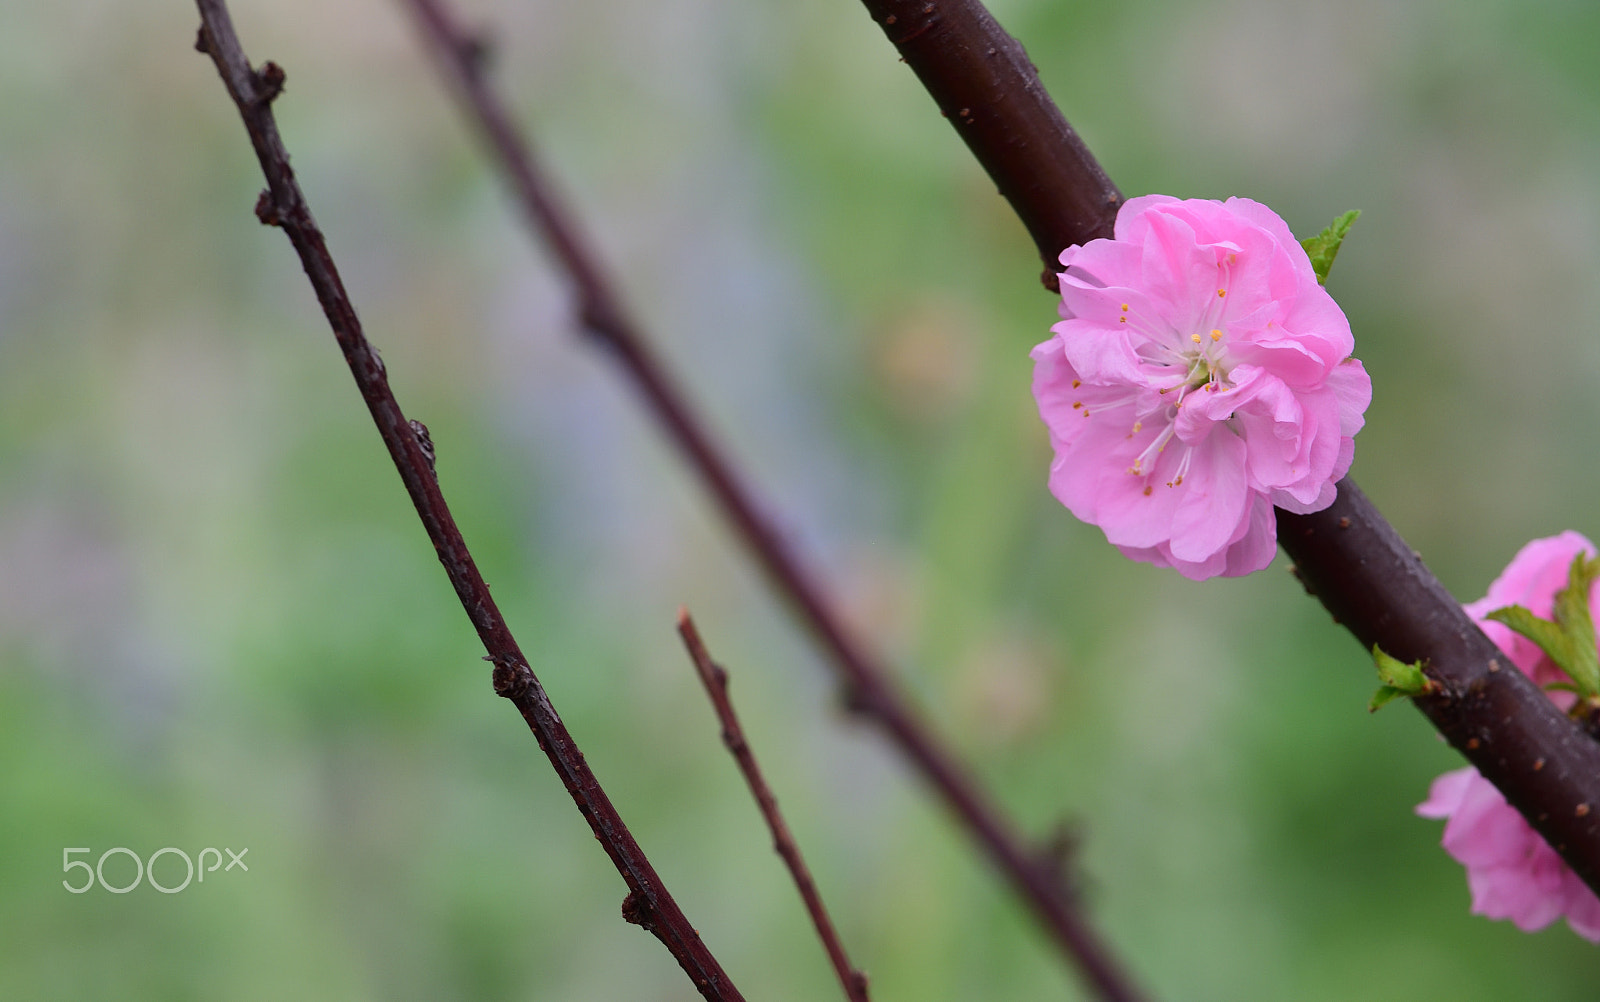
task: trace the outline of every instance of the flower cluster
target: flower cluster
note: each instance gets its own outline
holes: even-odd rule
[[[1478,770],[1468,767],[1443,774],[1433,782],[1428,799],[1416,808],[1419,816],[1448,819],[1442,836],[1444,849],[1466,868],[1473,912],[1494,919],[1509,919],[1525,932],[1539,929],[1564,916],[1575,933],[1600,943],[1600,898],[1574,873]],[[1566,676],[1537,645],[1500,623],[1484,618],[1490,611],[1517,604],[1543,619],[1551,616],[1557,593],[1567,584],[1569,565],[1578,553],[1593,555],[1596,549],[1584,536],[1570,531],[1554,537],[1535,540],[1522,548],[1482,599],[1465,607],[1486,633],[1527,676],[1541,685],[1568,680]],[[1551,696],[1564,707],[1575,697],[1559,690]],[[1591,591],[1590,612],[1600,621],[1600,605]]]
[[[1099,527],[1126,556],[1175,568],[1192,579],[1245,574],[1268,566],[1276,552],[1274,505],[1302,514],[1328,507],[1353,457],[1353,441],[1372,393],[1368,375],[1355,358],[1349,321],[1318,281],[1308,256],[1282,219],[1260,203],[1239,198],[1220,201],[1149,195],[1129,200],[1119,211],[1113,235],[1062,252],[1060,321],[1051,339],[1035,347],[1033,390],[1054,449],[1049,488],[1075,516]]]

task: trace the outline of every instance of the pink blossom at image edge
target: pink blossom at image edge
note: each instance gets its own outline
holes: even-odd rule
[[[1033,348],[1033,391],[1055,453],[1049,480],[1050,491],[1079,519],[1098,526],[1126,557],[1175,568],[1190,579],[1243,575],[1268,566],[1277,551],[1274,505],[1302,515],[1328,507],[1353,457],[1353,442],[1372,394],[1369,376],[1356,358],[1348,319],[1317,280],[1308,257],[1283,220],[1263,204],[1239,197],[1222,201],[1146,195],[1123,204],[1112,235],[1062,252],[1060,317],[1050,339]]]
[[[1600,942],[1600,898],[1572,871],[1493,785],[1470,766],[1443,774],[1433,782],[1428,799],[1415,809],[1420,816],[1447,819],[1442,841],[1445,850],[1466,868],[1473,912],[1494,919],[1509,919],[1522,931],[1535,931],[1564,916],[1572,930],[1589,941]],[[1471,616],[1524,673],[1541,685],[1567,678],[1537,645],[1497,622],[1483,619],[1488,612],[1517,603],[1543,619],[1551,616],[1556,593],[1566,586],[1570,562],[1579,551],[1593,555],[1596,548],[1583,536],[1569,530],[1557,536],[1534,540],[1522,548],[1491,586],[1485,598],[1464,606]],[[1569,706],[1573,695],[1557,692],[1557,702]],[[1600,620],[1595,594],[1590,595],[1591,612]]]

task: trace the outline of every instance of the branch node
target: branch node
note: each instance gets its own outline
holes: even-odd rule
[[[487,32],[481,32],[464,35],[460,38],[458,43],[461,62],[468,73],[479,77],[490,68],[495,53],[493,44]]]
[[[427,426],[419,420],[411,419],[408,424],[422,451],[430,472],[436,474],[436,455],[434,446]]]
[[[283,91],[287,73],[277,64],[270,60],[265,62],[259,71],[252,71],[252,78],[255,92],[251,100],[256,107],[264,107],[271,104]]]
[[[1058,822],[1048,837],[1036,850],[1036,858],[1044,874],[1067,900],[1075,903],[1080,898],[1083,884],[1079,867],[1083,838],[1081,826],[1072,820],[1063,820]]]
[[[509,661],[502,662],[492,655],[482,658],[493,663],[492,682],[496,694],[514,701],[524,694],[528,686],[527,672],[525,667]]]
[[[254,208],[254,213],[261,224],[274,227],[282,227],[283,218],[277,206],[270,189],[263,189],[260,193]]]
[[[637,925],[648,930],[653,926],[653,909],[647,899],[635,890],[630,890],[622,902],[621,911],[624,920],[630,924]]]
[[[838,705],[845,714],[855,717],[871,717],[877,715],[879,708],[877,701],[872,698],[864,687],[851,681],[841,683],[838,693]]]
[[[209,56],[211,52],[204,25],[203,23],[197,30],[196,38],[194,44],[195,51]]]
[[[1303,573],[1298,564],[1291,564],[1287,567],[1290,573],[1302,587],[1307,595],[1314,598],[1318,596],[1309,577]]]

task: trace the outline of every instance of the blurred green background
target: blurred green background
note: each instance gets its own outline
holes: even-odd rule
[[[0,996],[9,999],[693,999],[692,989],[659,945],[618,917],[624,889],[515,713],[492,694],[481,652],[406,500],[285,240],[250,215],[262,179],[184,3],[0,1]],[[876,28],[853,2],[474,2],[469,16],[495,32],[497,75],[624,282],[629,299],[793,540],[937,723],[1032,835],[1068,820],[1080,835],[1094,919],[1159,1000],[1592,999],[1600,958],[1561,924],[1535,936],[1469,916],[1465,877],[1412,808],[1456,757],[1408,707],[1368,716],[1371,664],[1278,564],[1253,578],[1196,584],[1120,557],[1047,495],[1048,446],[1029,397],[1029,352],[1055,318],[1029,240]],[[404,407],[432,428],[441,480],[501,605],[574,734],[685,909],[750,999],[829,999],[838,993],[671,629],[680,602],[695,611],[851,949],[881,1001],[1078,998],[1076,981],[883,742],[841,714],[824,666],[719,526],[609,363],[572,333],[566,294],[524,234],[394,3],[254,0],[234,9],[248,53],[289,70],[278,112],[295,164]],[[1331,278],[1376,388],[1354,475],[1460,598],[1475,599],[1523,541],[1569,527],[1597,535],[1600,332],[1600,7],[1589,3],[999,0],[994,8],[1124,192],[1264,199],[1306,234],[1348,207],[1366,210]],[[62,849],[248,848],[247,864],[171,895],[63,890]],[[112,856],[107,881],[126,883],[133,864]]]

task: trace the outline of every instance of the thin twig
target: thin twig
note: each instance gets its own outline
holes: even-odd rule
[[[261,222],[282,227],[292,242],[381,435],[455,589],[489,654],[495,691],[515,704],[630,890],[623,903],[623,917],[653,933],[674,956],[707,1000],[742,1002],[742,998],[672,898],[597,781],[525,659],[490,594],[440,492],[433,470],[433,447],[420,423],[408,422],[389,387],[383,363],[366,337],[332,258],[291,169],[270,106],[284,84],[284,71],[271,61],[255,72],[246,59],[223,0],[196,0],[203,24],[195,46],[212,58],[243,119],[269,186],[256,203]],[[520,854],[507,854],[520,873]]]
[[[1306,586],[1367,649],[1376,644],[1404,662],[1426,659],[1443,692],[1414,701],[1440,732],[1497,787],[1590,886],[1600,892],[1600,746],[1571,721],[1519,670],[1501,670],[1508,662],[1361,491],[1347,477],[1332,507],[1308,516],[1277,511],[1279,540]],[[1060,250],[1110,233],[1121,197],[1067,124],[1019,46],[977,0],[862,0],[1010,202],[1039,247],[1050,279]]]
[[[846,996],[852,1002],[870,1002],[866,975],[851,964],[800,851],[760,770],[728,695],[727,672],[712,659],[687,609],[679,609],[678,630],[721,724],[722,741],[736,761],[773,835],[775,849],[787,866],[827,952]]]
[[[577,313],[586,331],[611,349],[670,438],[699,477],[750,552],[828,654],[845,687],[850,704],[875,720],[927,781],[1037,917],[1097,995],[1108,1002],[1131,1002],[1143,996],[1086,920],[1053,863],[1025,845],[1011,823],[913,709],[888,672],[865,647],[850,637],[814,582],[735,474],[733,464],[716,448],[685,396],[669,378],[638,327],[630,320],[572,218],[561,205],[529,145],[482,74],[481,46],[455,24],[441,0],[407,0],[430,50],[502,168],[531,229],[545,241],[574,286]]]

